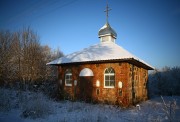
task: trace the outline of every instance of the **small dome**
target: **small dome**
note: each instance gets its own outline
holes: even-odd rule
[[[112,36],[115,38],[117,37],[117,33],[112,29],[108,22],[99,30],[98,36],[99,34],[99,37],[107,35],[111,35]]]

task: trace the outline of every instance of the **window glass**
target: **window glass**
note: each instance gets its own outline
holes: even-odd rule
[[[114,81],[110,81],[110,86],[114,86]]]
[[[105,80],[109,80],[109,76],[107,75],[105,75]]]
[[[115,79],[114,75],[111,75],[110,78],[110,80],[114,81],[114,77]]]

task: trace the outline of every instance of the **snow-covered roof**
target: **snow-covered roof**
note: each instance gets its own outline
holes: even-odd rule
[[[116,44],[111,42],[106,42],[108,43],[102,43],[94,45],[91,46],[80,51],[75,52],[60,58],[46,64],[49,65],[55,65],[71,63],[78,63],[87,62],[102,61],[117,60],[126,59],[124,60],[133,59],[144,64],[149,69],[154,69],[154,68],[142,60],[138,58],[120,46]]]

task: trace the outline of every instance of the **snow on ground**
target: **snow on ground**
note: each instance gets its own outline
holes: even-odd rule
[[[168,117],[164,110],[163,111],[164,106],[161,98],[157,97],[141,103],[136,107],[133,106],[126,109],[111,105],[99,104],[91,104],[82,102],[60,101],[54,101],[49,99],[44,95],[40,93],[26,92],[12,90],[0,89],[0,122],[47,122],[45,121],[52,122],[62,122],[60,121],[67,122],[85,122],[83,121],[90,122],[94,121],[103,122],[107,122],[111,121],[115,122],[119,121],[124,122],[134,121],[132,122],[162,121],[169,121]],[[165,102],[169,104],[174,98],[176,102],[175,115],[172,110],[172,115],[174,115],[174,121],[180,122],[180,96],[172,97],[163,97]]]

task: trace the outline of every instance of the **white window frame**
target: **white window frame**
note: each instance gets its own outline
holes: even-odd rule
[[[65,74],[65,86],[72,86],[72,73],[69,71],[68,70]],[[66,79],[67,74],[68,75],[71,76],[71,79]],[[67,80],[71,80],[71,83],[67,83]]]
[[[114,73],[105,73],[106,70],[109,69],[109,68],[106,68],[104,72],[104,88],[115,88],[115,70]],[[114,86],[107,86],[105,84],[106,79],[105,78],[106,76],[114,76]],[[109,82],[110,82],[110,79]],[[112,68],[114,70],[114,69]],[[111,68],[111,67],[110,68]]]

